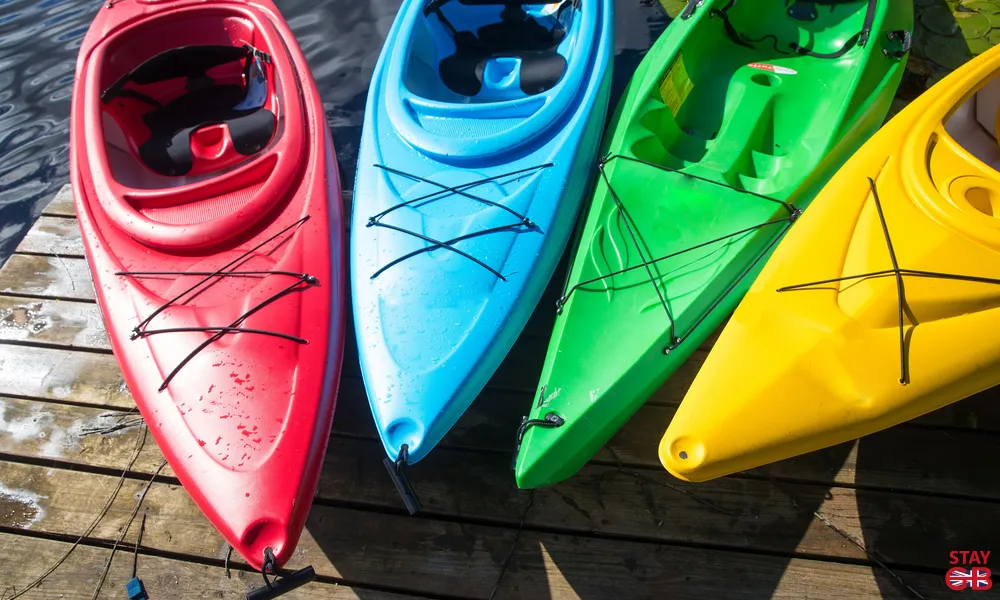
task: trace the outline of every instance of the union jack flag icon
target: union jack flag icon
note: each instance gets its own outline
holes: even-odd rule
[[[966,589],[970,589],[976,591],[984,591],[992,589],[991,570],[985,567],[954,567],[949,570],[946,575],[946,584],[950,589],[958,591]]]

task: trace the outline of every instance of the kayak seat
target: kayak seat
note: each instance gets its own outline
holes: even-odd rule
[[[241,110],[233,108],[243,99],[244,92],[240,86],[230,85],[217,85],[183,95],[161,108],[145,114],[143,118],[151,134],[150,138],[139,147],[139,154],[144,163],[154,171],[162,175],[183,175],[191,170],[194,160],[191,145],[191,136],[195,131],[210,125],[223,124],[227,126],[234,150],[242,156],[250,156],[261,150],[273,136],[276,125],[275,114],[264,108]]]
[[[429,6],[428,10],[437,10],[438,17],[452,33],[455,51],[441,60],[438,67],[439,75],[445,86],[455,93],[468,97],[476,96],[486,87],[500,91],[517,83],[516,89],[528,96],[542,93],[554,87],[565,73],[567,61],[557,50],[566,35],[565,29],[558,24],[548,28],[523,10],[520,3],[495,2],[477,3],[503,5],[499,22],[488,23],[475,30],[456,30],[438,6]],[[491,77],[490,72],[497,72],[499,76]]]
[[[157,54],[125,74],[103,92],[102,100],[132,140],[134,150],[145,167],[162,176],[182,176],[191,173],[197,160],[201,162],[199,173],[226,168],[262,150],[276,133],[277,121],[276,114],[267,108],[271,87],[267,79],[265,64],[270,61],[269,56],[250,47],[200,45],[175,48]],[[182,80],[184,88],[177,87]]]

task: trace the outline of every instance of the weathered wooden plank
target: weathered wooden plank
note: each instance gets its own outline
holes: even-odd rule
[[[910,600],[913,596],[891,585],[887,576],[868,567],[757,555],[583,538],[567,535],[541,534],[524,532],[519,540],[496,597],[500,599],[546,600],[550,598],[618,598],[660,600],[664,598],[681,598],[693,600],[734,600],[822,598],[826,600],[889,599]],[[941,577],[902,571],[896,573],[928,599],[944,597]],[[559,578],[552,578],[553,571],[558,572]]]
[[[423,592],[488,597],[515,535],[513,529],[450,523],[315,505],[291,567],[312,564],[320,574],[366,585],[401,587]],[[723,564],[745,554],[643,543],[524,532],[521,540],[535,538],[535,544],[518,545],[519,550],[508,576],[540,559],[551,559],[543,566],[545,579],[562,589],[603,591],[607,585],[623,585],[644,598],[656,583],[631,571],[627,565],[638,558],[637,566],[656,571],[676,562],[681,555],[706,564]],[[114,482],[114,477],[0,462],[0,481],[17,481],[21,487],[8,492],[17,520],[8,526],[49,533],[73,532],[89,523],[107,498],[98,490],[107,490]],[[153,484],[145,501],[148,516],[142,545],[147,548],[209,558],[222,557],[226,546],[182,490],[172,485]],[[91,537],[110,540],[117,535],[135,503],[135,494],[145,484],[140,480],[128,480],[118,499]],[[785,567],[796,559],[769,557],[751,557],[746,568],[775,578],[770,584],[751,577],[746,580],[759,594],[788,577]],[[855,598],[872,593],[868,567],[853,567],[840,574],[853,580]],[[798,590],[817,585],[817,572],[831,566],[813,561],[796,576],[800,581],[784,583]],[[704,581],[695,584],[681,583],[676,590],[678,597],[702,597]],[[665,558],[650,565],[639,557],[648,553]],[[611,580],[586,576],[588,571],[608,572]],[[835,580],[819,577],[824,593]],[[570,548],[579,547],[583,552],[573,555]],[[136,532],[131,530],[126,539],[133,540]]]
[[[408,589],[423,593],[444,594],[487,598],[516,532],[512,530],[373,513],[334,507],[314,506],[289,568],[313,565],[318,575],[368,585]],[[116,477],[0,462],[0,476],[14,505],[11,526],[37,532],[71,534],[83,531],[103,507],[116,481]],[[143,547],[211,559],[224,558],[228,547],[180,486],[153,483],[142,505],[147,514]],[[108,540],[116,538],[134,507],[137,494],[146,483],[130,478],[91,537]],[[126,540],[134,541],[138,528],[131,528]]]
[[[221,566],[147,555],[140,552],[137,571],[150,597],[156,599],[176,598],[197,599],[242,598],[245,593],[263,585],[260,575],[250,571],[233,569],[229,579]],[[22,589],[63,556],[70,547],[70,543],[29,537],[8,533],[0,533],[0,572],[5,573],[0,588],[0,598],[6,598]],[[76,548],[62,564],[38,586],[23,597],[28,600],[53,600],[71,598],[90,598],[97,585],[104,565],[110,553],[106,548],[83,545]],[[290,600],[404,600],[419,597],[364,589],[355,589],[336,583],[317,581],[281,597]],[[100,599],[127,599],[126,584],[132,577],[133,555],[128,550],[120,550],[115,555],[101,591]]]
[[[69,349],[77,348],[107,350],[111,350],[99,308],[96,304],[25,298],[13,296],[0,296],[0,340],[35,342],[65,346]]]
[[[118,470],[127,465],[136,445],[137,427],[140,423],[138,413],[48,403],[0,396],[0,453],[20,459],[36,460],[53,459],[91,467]],[[133,472],[152,473],[164,458],[150,435],[132,466]],[[172,475],[169,465],[163,470],[164,475]]]
[[[76,220],[58,217],[41,216],[29,231],[15,252],[54,255],[66,257],[84,257],[84,252],[80,230]]]
[[[129,393],[113,356],[106,354],[0,344],[0,394],[70,401],[77,403],[120,408],[132,408],[134,403]]]
[[[55,195],[50,201],[48,205],[42,210],[42,216],[72,217],[75,219],[76,215],[71,184],[65,184]]]
[[[14,295],[23,295],[93,301],[95,296],[90,271],[85,259],[13,254],[0,269],[0,293]]]
[[[708,544],[739,549],[865,560],[865,554],[812,514],[818,510],[837,527],[890,563],[936,569],[951,547],[987,547],[989,539],[1000,537],[1000,523],[989,518],[996,505],[981,502],[796,483],[774,483],[757,479],[724,478],[698,486],[679,482],[661,470],[625,470],[589,464],[575,477],[555,487],[537,490],[525,523],[529,525],[671,543]],[[528,492],[517,490],[510,474],[510,456],[450,450],[445,446],[409,470],[427,514],[484,520],[515,527],[528,501]],[[82,466],[121,469],[134,449],[135,428],[111,435],[79,437],[81,429],[115,423],[99,409],[69,407],[74,413],[65,417],[32,407],[43,403],[8,399],[0,403],[0,451],[14,458],[35,459],[53,457]],[[330,442],[316,497],[321,504],[349,503],[399,510],[398,494],[382,467],[383,450],[376,440],[334,438]],[[162,459],[150,437],[132,470],[150,474]],[[919,532],[921,544],[900,543]],[[62,441],[56,449],[45,439]],[[39,429],[47,435],[42,439],[32,434]]]

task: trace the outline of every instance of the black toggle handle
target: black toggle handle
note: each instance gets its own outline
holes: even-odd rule
[[[269,587],[262,587],[251,591],[246,594],[245,600],[270,600],[278,597],[292,590],[307,584],[315,579],[315,569],[311,566],[307,566],[284,577],[271,583]]]
[[[701,5],[703,2],[703,0],[689,0],[683,11],[679,16],[682,20],[686,20],[690,18],[694,14],[696,7]]]
[[[395,486],[403,501],[404,505],[411,516],[415,515],[421,511],[421,504],[410,482],[406,476],[404,469],[407,463],[408,453],[408,446],[404,443],[401,447],[398,457],[395,462],[386,457],[383,462]]]

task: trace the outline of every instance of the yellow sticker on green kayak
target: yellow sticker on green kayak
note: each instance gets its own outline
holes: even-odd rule
[[[662,101],[670,110],[675,118],[693,88],[693,83],[689,76],[683,59],[683,55],[679,53],[672,65],[668,70],[660,85],[660,90]]]

